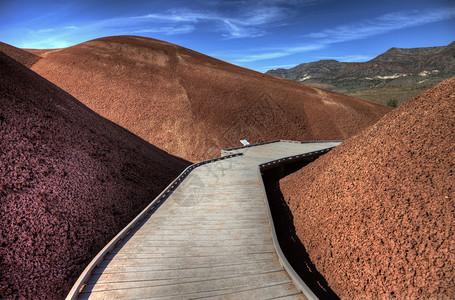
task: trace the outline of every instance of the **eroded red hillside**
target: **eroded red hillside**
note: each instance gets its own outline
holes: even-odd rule
[[[378,122],[309,165],[285,178],[280,183],[283,194],[293,214],[297,234],[317,268],[325,277],[330,286],[343,299],[385,299],[389,298],[410,299],[455,299],[455,228],[454,224],[455,216],[455,78],[451,78],[421,94],[387,115]]]
[[[98,39],[60,50],[48,52],[44,51],[36,52],[44,57],[31,67],[38,73],[71,94],[98,113],[136,134],[151,143],[177,156],[196,161],[218,156],[220,149],[238,145],[240,139],[247,138],[251,143],[279,139],[307,140],[324,139],[345,139],[374,123],[391,108],[348,96],[337,94],[245,69],[172,44],[148,38],[129,36],[119,36]]]
[[[88,263],[106,243],[149,203],[187,166],[188,162],[172,156],[140,139],[129,132],[96,114],[68,94],[17,62],[0,53],[0,299],[62,299]]]
[[[0,52],[1,52],[12,58],[17,61],[29,68],[41,58],[38,54],[34,54],[25,50],[17,48],[8,44],[0,42]]]

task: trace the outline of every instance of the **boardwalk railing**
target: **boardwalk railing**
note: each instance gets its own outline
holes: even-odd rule
[[[296,272],[287,259],[283,252],[279,243],[274,224],[271,211],[270,206],[267,195],[263,180],[261,180],[262,184],[262,188],[265,196],[265,203],[272,234],[272,240],[279,259],[280,263],[283,267],[288,273],[292,280],[294,284],[309,300],[318,299],[317,297],[305,283]],[[330,147],[320,150],[306,153],[287,157],[275,160],[259,165],[260,172],[283,164],[307,158],[316,158],[326,153],[335,147]]]
[[[166,189],[157,196],[151,203],[120,232],[101,250],[84,270],[70,291],[66,298],[67,300],[72,299],[76,299],[86,284],[93,271],[104,259],[106,255],[110,253],[116,246],[120,242],[146,217],[158,207],[160,203],[167,199],[186,177],[197,167],[210,163],[243,155],[242,153],[237,153],[231,155],[225,156],[196,163],[189,166],[173,181],[168,185]]]
[[[318,143],[339,142],[344,142],[341,140],[325,140],[305,141],[301,141],[283,140],[279,139],[277,140],[273,140],[271,141],[252,144],[236,147],[224,149],[221,150],[221,154],[224,155],[233,154],[232,151],[248,148],[256,146],[264,145],[268,144],[281,142],[294,143],[300,144],[311,143]]]
[[[316,151],[310,152],[302,154],[290,156],[271,161],[264,163],[259,165],[260,170],[263,171],[277,166],[286,163],[288,163],[307,158],[316,158],[326,153],[334,148],[335,147],[330,147],[328,148],[323,149]]]

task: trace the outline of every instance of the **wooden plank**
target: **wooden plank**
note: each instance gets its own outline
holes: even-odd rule
[[[148,230],[139,231],[134,235],[141,236],[154,236],[155,232],[158,235],[180,235],[184,233],[185,235],[208,237],[210,238],[214,235],[219,236],[243,236],[253,236],[257,233],[268,233],[263,227],[259,227],[247,228],[237,228],[229,229],[219,228],[201,229],[192,227],[185,230],[176,230],[162,229],[158,231],[146,231]]]
[[[112,283],[128,281],[141,281],[170,280],[178,280],[188,279],[189,281],[197,279],[198,281],[202,281],[202,278],[213,279],[219,279],[227,276],[232,277],[235,275],[252,275],[262,273],[268,273],[282,270],[281,265],[275,260],[270,260],[268,261],[244,264],[221,266],[214,267],[209,269],[205,268],[193,268],[169,270],[132,272],[114,273],[107,273],[93,276],[88,283],[90,285],[105,283]]]
[[[263,287],[276,285],[290,283],[290,279],[285,271],[280,271],[263,274],[247,275],[230,278],[226,278],[187,283],[167,284],[160,285],[159,283],[136,281],[138,282],[122,282],[115,285],[103,285],[99,288],[95,286],[91,286],[81,292],[81,297],[85,294],[89,294],[90,299],[111,299],[134,298],[144,298],[148,295],[175,296],[179,295],[198,298],[200,294],[204,295],[210,292],[220,293],[222,291],[236,292],[240,289],[248,287],[248,288]]]
[[[209,296],[205,298],[202,297],[197,299],[262,299],[278,299],[297,300],[301,300],[306,299],[301,293],[297,292],[295,288],[292,283],[287,283],[283,284],[279,284],[272,286],[256,288],[238,292],[221,295],[213,296]]]
[[[204,257],[207,256],[216,256],[233,255],[239,253],[263,253],[274,252],[273,244],[267,243],[269,244],[245,245],[234,245],[222,247],[193,247],[189,244],[186,244],[182,247],[178,246],[162,247],[144,247],[144,250],[142,254],[138,254],[130,253],[127,248],[126,252],[123,248],[116,253],[109,255],[113,261],[130,260],[137,260],[157,257],[157,256],[161,257],[170,256],[174,257],[178,255],[181,257],[192,256]],[[106,259],[110,259],[107,256]]]
[[[241,237],[237,237],[227,232],[222,233],[222,232],[218,233],[215,235],[200,234],[196,232],[187,233],[181,232],[170,232],[165,234],[157,232],[152,235],[150,235],[143,233],[136,233],[138,238],[143,238],[150,237],[154,239],[160,239],[167,240],[165,239],[174,240],[180,240],[185,239],[189,241],[192,240],[196,240],[200,241],[207,240],[213,240],[236,239],[240,239],[263,238],[269,238],[271,233],[265,232],[259,232],[243,233]]]
[[[300,293],[298,294],[291,295],[280,297],[275,297],[271,299],[284,300],[296,300],[309,299]]]
[[[207,247],[230,246],[248,245],[271,244],[271,238],[259,239],[260,238],[246,239],[232,239],[214,240],[208,239],[203,241],[191,240],[156,240],[152,238],[147,237],[146,239],[137,239],[142,241],[142,244],[134,246],[128,244],[129,241],[126,241],[119,244],[119,248],[110,253],[112,254],[121,252],[120,250],[134,251],[135,249],[139,250],[142,246],[145,247],[175,247],[182,246],[189,244],[194,247]],[[132,237],[131,240],[135,239],[135,237]]]
[[[131,272],[140,271],[188,269],[193,268],[193,269],[202,268],[208,269],[216,267],[240,265],[253,264],[261,262],[277,260],[276,253],[272,252],[266,253],[238,254],[231,257],[221,256],[191,257],[186,257],[176,256],[174,257],[166,256],[147,259],[146,263],[139,265],[132,265],[106,259],[93,272],[93,274],[110,273]]]
[[[158,222],[149,222],[143,225],[142,228],[145,229],[158,231],[161,228],[181,228],[183,229],[189,226],[198,227],[205,228],[203,227],[212,228],[218,227],[225,228],[241,228],[253,226],[268,226],[268,220],[261,218],[253,220],[238,220],[234,219],[230,220],[204,220],[206,221],[200,220],[189,219],[170,222],[163,222],[166,220],[162,219]]]

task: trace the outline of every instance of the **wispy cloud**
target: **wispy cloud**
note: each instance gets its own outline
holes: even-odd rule
[[[52,28],[48,28],[44,29],[41,29],[34,31],[38,34],[49,33],[54,31],[54,29]]]
[[[232,59],[236,63],[243,63],[256,61],[283,57],[295,54],[318,50],[327,46],[323,44],[313,44],[311,45],[302,45],[289,47],[275,48],[271,51],[260,53],[248,54]]]
[[[455,7],[426,11],[413,10],[406,12],[398,12],[386,14],[372,20],[365,20],[361,22],[338,26],[330,29],[326,29],[322,31],[308,34],[306,37],[313,38],[325,44],[329,44],[361,39],[401,29],[408,28],[450,19],[455,17]]]
[[[159,33],[167,35],[172,35],[185,34],[193,32],[196,28],[192,25],[184,25],[182,26],[176,26],[172,27],[168,26],[162,27],[156,27],[144,29],[136,30],[132,32],[136,34],[151,33]]]
[[[320,56],[316,58],[321,59],[330,59],[337,60],[343,62],[362,62],[370,60],[374,57],[371,56],[363,55],[346,55],[342,56]]]
[[[28,33],[31,38],[21,45],[28,47],[42,47],[46,48],[55,47],[56,42],[50,42],[57,39],[64,40],[74,40],[76,36],[85,37],[95,36],[123,34],[141,34],[178,35],[189,34],[194,32],[205,33],[217,33],[223,39],[233,39],[252,38],[265,35],[268,29],[286,18],[286,10],[280,1],[259,2],[255,1],[245,1],[246,5],[245,9],[234,11],[227,9],[220,9],[216,7],[217,1],[213,1],[210,5],[203,5],[204,9],[197,10],[193,9],[172,9],[128,17],[122,16],[63,25],[59,27],[39,29],[30,29]],[[226,2],[220,1],[219,4],[226,5]],[[33,41],[39,36],[40,41]],[[81,42],[87,39],[81,38]],[[45,44],[47,40],[49,44]]]
[[[250,0],[215,0],[211,1],[195,0],[185,8],[180,5],[172,5],[173,0],[169,0],[169,5],[163,5],[163,10],[156,10],[132,16],[121,16],[103,19],[78,21],[56,27],[52,31],[45,29],[39,31],[33,29],[29,33],[28,44],[43,45],[41,41],[45,41],[58,38],[75,42],[81,42],[93,37],[106,35],[133,34],[182,35],[196,32],[202,34],[206,33],[210,35],[217,34],[222,40],[256,38],[266,35],[276,28],[288,23],[291,16],[295,16],[300,8],[335,0],[266,0],[262,1]],[[259,59],[265,59],[269,57],[279,57],[283,55],[280,51],[276,53],[249,57],[245,57],[244,61]],[[40,41],[34,41],[38,33]],[[164,9],[167,7],[183,7],[181,8]],[[52,43],[44,47],[51,47]]]
[[[176,25],[185,26],[194,26],[191,28],[196,29],[197,24],[212,23],[211,30],[220,31],[225,38],[236,38],[257,37],[265,34],[265,27],[271,26],[273,22],[281,20],[286,16],[280,7],[272,6],[270,7],[264,7],[254,10],[254,14],[248,11],[236,17],[229,16],[224,13],[215,11],[196,11],[185,9],[175,9],[160,13],[148,14],[140,16],[135,16],[127,19],[124,21],[139,22],[149,22],[153,24],[166,24],[173,29]]]
[[[449,19],[455,18],[455,6],[449,8],[426,11],[415,10],[407,12],[398,12],[386,14],[378,17],[372,20],[366,20],[349,24],[342,25],[316,32],[311,33],[304,36],[308,39],[308,43],[297,45],[289,45],[288,47],[263,49],[249,51],[241,57],[237,54],[231,54],[232,61],[239,64],[288,56],[295,54],[308,52],[325,48],[333,44],[355,40],[368,38],[377,35],[382,34],[401,29],[419,26]],[[340,60],[347,61],[363,60],[371,58],[359,55],[350,57],[340,57]]]
[[[44,39],[37,41],[28,41],[24,42],[20,45],[18,45],[22,48],[35,49],[44,49],[48,48],[49,49],[60,48],[64,48],[70,46],[70,43],[57,37],[51,37],[49,38]]]
[[[273,69],[288,68],[292,68],[298,65],[298,63],[294,63],[296,64],[286,64],[276,65],[266,66],[262,66],[260,69],[264,71],[270,70]]]

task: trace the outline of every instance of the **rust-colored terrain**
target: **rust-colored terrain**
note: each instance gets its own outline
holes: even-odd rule
[[[374,123],[388,111],[388,107],[363,100],[326,91],[239,67],[169,43],[148,38],[129,36],[119,36],[98,39],[67,48],[53,51],[29,50],[43,58],[33,65],[32,69],[78,99],[96,112],[171,154],[193,161],[198,161],[218,156],[220,149],[238,145],[240,139],[247,138],[251,143],[278,139],[309,140],[332,139],[345,139]]]
[[[414,98],[390,113],[373,125],[314,162],[280,181],[282,192],[293,214],[297,234],[315,265],[331,287],[342,299],[386,299],[390,298],[411,299],[455,299],[455,228],[454,224],[455,216],[455,78],[451,78]]]
[[[0,52],[0,299],[7,299],[62,299],[88,263],[104,245],[151,201],[187,166],[188,162],[170,155],[147,143],[120,127],[96,114],[68,94],[6,55]],[[24,54],[18,51],[20,57]]]
[[[19,62],[29,68],[35,64],[42,57],[37,54],[34,54],[28,51],[26,51],[22,49],[17,48],[8,44],[0,42],[0,52],[3,53],[8,56]],[[39,53],[40,50],[34,50]]]

